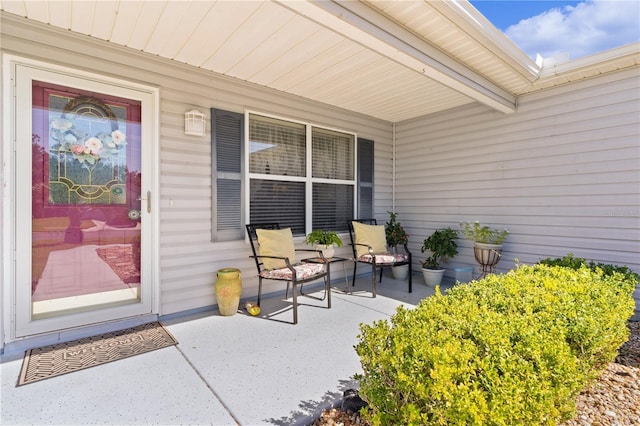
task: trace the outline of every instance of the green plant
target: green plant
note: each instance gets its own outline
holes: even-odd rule
[[[479,243],[494,244],[500,245],[505,241],[508,236],[509,232],[507,229],[499,230],[490,228],[489,226],[480,226],[479,222],[477,221],[473,223],[469,222],[460,222],[461,232],[465,238]]]
[[[489,275],[485,279],[451,289],[445,297],[438,289],[435,296],[425,299],[414,310],[400,307],[390,319],[361,325],[356,348],[364,373],[356,377],[360,382],[360,395],[369,405],[361,414],[373,425],[512,425],[555,424],[573,416],[578,394],[617,356],[617,349],[628,337],[627,321],[634,312],[633,290],[620,284],[623,274],[605,275],[602,271],[581,267],[577,270],[557,266],[521,266],[507,274]]]
[[[451,258],[458,254],[457,243],[454,241],[457,237],[457,232],[449,227],[446,228],[434,231],[428,238],[424,240],[421,252],[424,253],[428,250],[431,252],[431,256],[427,257],[423,263],[422,261],[422,266],[427,269],[441,269],[440,263],[446,262]]]
[[[314,230],[306,236],[305,241],[307,244],[314,245],[330,246],[330,245],[334,244],[338,247],[342,247],[342,241],[338,234],[333,231],[318,230]]]
[[[388,211],[390,217],[389,221],[385,223],[385,233],[387,245],[390,247],[395,247],[398,245],[403,245],[407,244],[409,236],[404,229],[400,222],[397,221],[397,214],[392,212]]]
[[[600,263],[596,263],[592,261],[587,262],[585,258],[574,257],[572,253],[569,253],[562,258],[548,258],[542,260],[538,263],[550,266],[561,266],[577,270],[583,267],[587,267],[594,271],[600,269],[605,276],[613,276],[617,273],[622,274],[623,278],[622,281],[635,288],[640,280],[640,276],[631,270],[626,266],[622,266]]]

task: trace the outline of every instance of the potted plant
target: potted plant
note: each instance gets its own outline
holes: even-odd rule
[[[395,254],[398,253],[398,245],[407,247],[405,246],[408,242],[409,235],[404,229],[400,222],[397,221],[397,213],[387,211],[390,216],[389,221],[385,223],[385,235],[388,248]],[[406,279],[409,272],[409,265],[394,266],[391,268],[394,279],[401,280]]]
[[[315,245],[317,249],[322,250],[324,258],[332,258],[335,253],[335,246],[340,247],[342,246],[342,241],[338,234],[334,231],[314,230],[305,237],[305,242],[310,245]]]
[[[447,262],[451,258],[458,254],[457,243],[454,241],[457,237],[457,231],[449,227],[437,230],[432,233],[428,238],[424,240],[421,252],[424,253],[428,250],[432,253],[422,263],[422,269],[425,282],[428,286],[434,286],[440,284],[445,271],[441,264]]]
[[[493,273],[502,253],[502,246],[510,232],[506,229],[501,230],[493,229],[486,225],[483,226],[477,221],[473,223],[465,222],[460,223],[461,231],[464,237],[474,242],[474,255],[476,260],[482,267],[482,271],[481,278],[488,273]]]

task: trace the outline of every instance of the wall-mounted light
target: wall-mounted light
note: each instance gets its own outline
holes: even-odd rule
[[[184,131],[185,135],[203,136],[205,133],[205,115],[196,110],[192,110],[185,113],[185,125]]]

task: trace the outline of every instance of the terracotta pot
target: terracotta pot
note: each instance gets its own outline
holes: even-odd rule
[[[240,270],[235,268],[225,268],[217,271],[217,280],[215,284],[215,289],[218,306],[221,315],[225,316],[229,316],[233,315],[237,312],[242,291],[242,286],[240,274]]]

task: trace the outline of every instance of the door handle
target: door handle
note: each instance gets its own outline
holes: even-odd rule
[[[137,198],[137,200],[141,201],[146,200],[147,208],[147,213],[151,213],[151,191],[147,191],[146,198],[141,197],[143,196]]]

